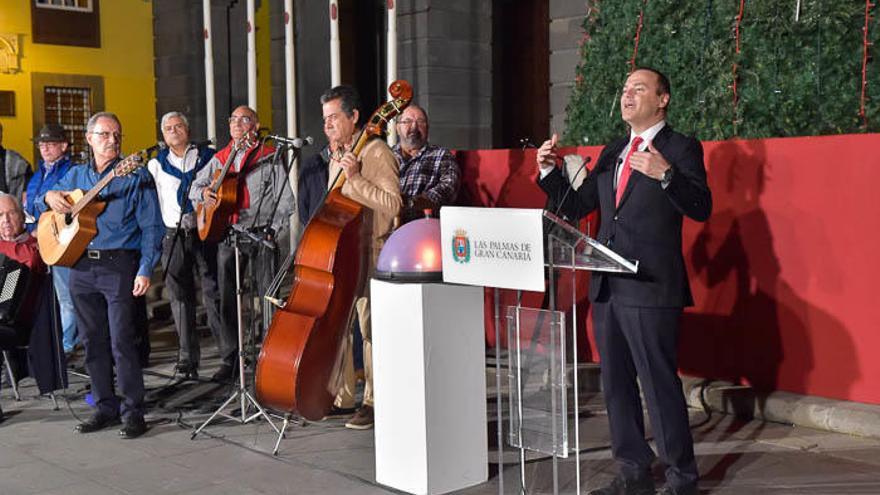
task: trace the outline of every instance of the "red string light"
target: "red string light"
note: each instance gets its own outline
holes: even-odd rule
[[[735,28],[735,59],[732,68],[733,82],[732,80],[733,108],[733,124],[734,134],[736,134],[737,124],[737,116],[738,94],[737,82],[738,58],[741,51],[741,41],[740,28],[744,14],[745,0],[740,0],[740,7],[738,15],[736,19]]]
[[[862,127],[867,128],[868,124],[866,114],[866,98],[867,76],[867,67],[869,46],[873,43],[868,42],[869,24],[871,18],[870,11],[873,5],[870,0],[866,0],[865,15],[865,21],[863,29],[863,44],[862,67],[862,77],[861,84],[860,105],[859,114],[862,120]]]
[[[647,0],[643,0],[643,6],[639,13],[634,40],[634,48],[632,56],[629,62],[630,66],[630,71],[634,70],[636,66],[636,58],[637,56],[640,38],[640,34],[643,26],[644,14],[644,10],[647,4]]]

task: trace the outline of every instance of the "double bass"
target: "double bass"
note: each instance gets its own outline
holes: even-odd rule
[[[258,400],[264,405],[280,411],[295,412],[309,420],[321,420],[332,406],[336,393],[331,386],[337,356],[354,312],[354,304],[364,282],[365,268],[362,264],[360,233],[363,217],[361,204],[341,194],[341,186],[344,175],[340,174],[304,231],[294,259],[291,292],[282,308],[276,310],[263,343],[256,367],[256,392]],[[408,105],[412,98],[412,89],[408,82],[399,79],[391,84],[388,91],[392,99],[374,112],[358,138],[352,150],[355,155],[359,154],[370,139],[381,136],[385,125]]]

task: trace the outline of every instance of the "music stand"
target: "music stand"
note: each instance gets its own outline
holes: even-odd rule
[[[219,415],[242,424],[248,423],[262,416],[276,432],[281,433],[277,426],[273,423],[267,412],[247,389],[245,375],[244,326],[243,322],[241,278],[240,267],[240,248],[241,236],[249,237],[253,235],[245,230],[234,228],[232,235],[235,258],[237,322],[239,353],[239,388],[203,423],[191,434],[191,441]],[[240,418],[223,413],[227,406],[237,399],[240,399]],[[257,412],[247,417],[248,402],[256,408]]]

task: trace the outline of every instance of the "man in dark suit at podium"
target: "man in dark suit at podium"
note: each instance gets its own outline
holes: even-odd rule
[[[630,134],[604,147],[596,166],[576,191],[568,191],[570,187],[557,168],[557,135],[542,144],[537,153],[539,184],[569,218],[581,218],[598,207],[602,221],[597,240],[627,259],[639,260],[638,274],[628,275],[593,272],[590,290],[603,385],[611,433],[613,455],[619,466],[619,473],[610,485],[590,492],[599,495],[647,495],[655,493],[650,467],[656,455],[647,443],[637,378],[642,386],[659,456],[666,465],[666,482],[658,493],[669,495],[696,494],[698,477],[686,405],[677,371],[677,346],[682,308],[693,304],[682,252],[681,229],[684,215],[696,221],[705,221],[711,213],[711,194],[707,184],[701,142],[673,131],[665,120],[671,95],[669,81],[661,72],[643,67],[632,71],[624,84],[620,101],[622,118],[630,126]]]

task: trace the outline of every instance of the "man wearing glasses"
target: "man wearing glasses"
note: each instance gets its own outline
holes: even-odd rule
[[[460,181],[460,171],[454,157],[448,149],[428,143],[429,122],[425,110],[417,105],[412,104],[403,111],[396,124],[396,128],[400,141],[393,147],[393,151],[400,164],[400,187],[404,203],[401,215],[402,223],[424,217],[424,210],[429,209],[435,212],[440,206],[452,204],[457,195]]]
[[[128,174],[115,178],[106,185],[98,197],[106,206],[96,219],[97,233],[84,254],[72,267],[69,286],[85,349],[85,365],[91,380],[91,388],[97,411],[75,429],[81,433],[91,433],[119,423],[120,415],[124,424],[119,433],[122,438],[137,438],[146,431],[144,416],[144,385],[139,349],[142,336],[137,316],[136,299],[144,295],[149,287],[151,274],[160,257],[162,239],[164,232],[156,191],[150,174],[141,167]],[[73,167],[46,194],[35,199],[36,208],[43,213],[49,208],[60,213],[70,213],[72,205],[67,196],[74,189],[90,190],[119,163],[122,134],[120,121],[114,113],[100,112],[91,117],[87,124],[86,138],[94,158],[88,165]],[[116,380],[123,398],[121,404],[114,389],[114,364]]]
[[[236,143],[243,143],[247,147],[235,154],[227,176],[237,181],[237,202],[234,214],[227,219],[213,219],[229,226],[226,237],[218,246],[217,257],[217,273],[220,296],[220,318],[221,322],[220,341],[221,365],[211,378],[217,382],[227,382],[233,379],[238,371],[238,328],[235,267],[235,253],[233,225],[237,224],[260,235],[273,238],[284,229],[292,207],[292,193],[287,183],[287,175],[281,163],[273,164],[272,159],[276,149],[258,141],[257,136],[260,124],[257,114],[253,109],[243,105],[234,109],[229,119],[230,142],[215,154],[206,166],[199,171],[191,187],[189,197],[195,205],[203,202],[212,207],[218,202],[218,196],[211,187],[215,173],[223,168]],[[274,269],[277,253],[252,243],[239,246],[242,254],[241,271],[243,275],[249,260],[259,256],[258,273],[254,281],[260,294],[264,293],[264,288],[274,277]],[[272,211],[277,200],[277,210]]]
[[[381,248],[395,226],[401,203],[397,161],[383,140],[376,138],[370,140],[356,157],[352,150],[358,138],[361,101],[356,89],[346,84],[327,89],[321,96],[323,128],[329,146],[303,164],[300,173],[298,207],[301,221],[306,224],[313,213],[319,209],[325,192],[334,185],[339,175],[344,175],[345,181],[341,189],[342,194],[364,206],[364,222],[361,230],[362,246],[366,246],[366,278],[371,277]],[[371,318],[369,303],[369,281],[355,302],[358,317],[356,323],[362,337],[365,387],[361,406],[346,423],[347,428],[362,430],[372,428],[374,423],[372,375]],[[333,383],[340,383],[333,409],[328,416],[338,416],[354,411],[356,378],[353,362],[354,341],[352,332],[348,332],[344,345],[344,355],[339,379]]]
[[[43,126],[34,140],[37,144],[42,159],[39,163],[37,172],[32,176],[27,186],[24,205],[27,220],[26,227],[30,233],[36,229],[40,214],[33,199],[43,195],[65,176],[73,164],[68,153],[69,144],[62,125],[51,123]],[[52,268],[53,285],[59,302],[64,352],[69,359],[80,339],[77,330],[74,308],[69,289],[69,281],[70,267],[56,266]]]

